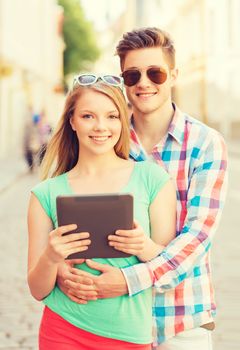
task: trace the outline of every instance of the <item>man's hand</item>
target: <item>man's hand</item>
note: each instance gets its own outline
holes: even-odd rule
[[[113,267],[105,264],[101,264],[91,260],[86,260],[87,265],[91,268],[100,271],[101,275],[96,276],[84,271],[75,268],[71,265],[76,264],[75,260],[70,263],[67,263],[68,266],[61,266],[58,272],[58,277],[57,282],[61,290],[72,300],[78,303],[82,304],[86,304],[88,300],[95,300],[98,298],[111,298],[120,296],[128,293],[127,285],[123,274],[119,268]]]
[[[128,294],[128,289],[126,281],[124,276],[122,272],[119,268],[104,264],[101,264],[87,258],[86,262],[89,267],[93,269],[97,270],[101,272],[101,274],[97,276],[95,275],[91,275],[86,272],[84,274],[86,278],[91,276],[94,285],[97,292],[97,298],[112,298]],[[74,273],[78,273],[80,271],[76,269],[72,269]]]
[[[76,302],[80,304],[86,304],[87,302],[86,300],[97,300],[97,292],[95,291],[95,287],[91,278],[87,277],[81,275],[77,276],[72,271],[74,264],[80,264],[84,262],[84,259],[74,259],[72,260],[67,260],[59,265],[58,270],[57,280],[57,284],[61,291],[68,296],[71,300]],[[93,275],[89,274],[90,277]],[[76,270],[78,269],[73,269]],[[77,270],[80,271],[82,270]]]

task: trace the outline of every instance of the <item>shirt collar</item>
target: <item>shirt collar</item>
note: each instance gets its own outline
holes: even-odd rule
[[[139,139],[134,129],[134,126],[133,119],[131,120],[130,131],[130,158],[132,158],[136,161],[142,161],[147,159],[147,155],[145,153],[144,148],[143,148]]]
[[[178,145],[182,145],[184,139],[185,125],[185,121],[186,117],[182,111],[174,104],[176,103],[172,103],[174,109],[174,113],[166,137],[167,139],[169,135],[173,138],[180,144]],[[143,160],[147,159],[147,154],[145,154],[144,148],[143,148],[136,132],[134,128],[134,122],[133,117],[132,115],[131,120],[130,130],[131,136],[130,146],[131,145],[130,157],[132,157],[136,160]]]
[[[170,134],[180,145],[182,144],[184,140],[185,126],[185,116],[183,112],[174,104],[176,103],[172,103],[174,110],[174,112],[173,117],[168,130],[168,134]]]
[[[183,112],[174,104],[176,103],[172,103],[174,109],[174,113],[168,131],[168,135],[170,135],[181,145],[184,139],[185,125],[185,116]],[[131,124],[130,128],[131,136],[131,149],[135,155],[135,156],[141,154],[140,150],[141,144],[139,139],[135,131],[134,127],[134,123],[133,116],[131,118]]]

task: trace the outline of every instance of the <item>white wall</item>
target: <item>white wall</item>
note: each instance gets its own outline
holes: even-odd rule
[[[0,157],[3,157],[10,153],[14,153],[21,149],[22,139],[22,133],[28,104],[31,104],[35,112],[39,112],[44,108],[51,121],[57,117],[60,112],[62,97],[54,92],[54,86],[62,81],[63,69],[63,44],[62,39],[57,30],[58,20],[61,10],[57,5],[56,0],[26,0],[22,1],[16,0],[1,0],[0,5],[0,54],[1,60],[8,64],[11,68],[11,74],[7,76],[1,77],[0,88]]]

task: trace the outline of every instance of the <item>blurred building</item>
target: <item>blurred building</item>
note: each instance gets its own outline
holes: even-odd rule
[[[228,138],[240,138],[240,113],[238,107],[240,100],[239,94],[240,84],[240,71],[238,68],[240,61],[240,23],[239,19],[240,9],[240,2],[237,0],[201,0],[197,1],[191,0],[171,0],[171,9],[167,0],[160,0],[161,10],[164,19],[163,23],[165,28],[172,34],[176,44],[178,65],[180,70],[179,80],[174,92],[176,100],[179,106],[193,115],[219,130]]]
[[[239,95],[240,85],[240,23],[239,19],[240,9],[240,0],[234,0],[131,0],[125,2],[126,6],[124,12],[119,13],[119,17],[113,23],[109,18],[109,26],[99,33],[99,40],[102,40],[103,54],[97,66],[107,68],[119,72],[118,59],[113,56],[117,42],[124,32],[140,27],[149,26],[157,26],[170,32],[175,42],[177,54],[177,63],[179,70],[179,78],[176,86],[173,91],[174,99],[180,108],[211,126],[221,131],[226,138],[240,138],[240,113],[238,106],[240,99]]]
[[[16,0],[0,0],[0,158],[10,155],[22,150],[22,141],[23,127],[31,106],[33,113],[40,113],[44,110],[49,122],[52,123],[56,116],[58,117],[62,104],[63,91],[62,87],[63,71],[63,56],[64,44],[62,38],[61,29],[63,17],[63,12],[55,0],[26,0],[22,1]]]

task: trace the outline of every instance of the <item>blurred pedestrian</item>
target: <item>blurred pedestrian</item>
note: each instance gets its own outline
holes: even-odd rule
[[[34,171],[34,167],[38,164],[38,156],[41,146],[40,136],[39,131],[38,124],[40,119],[40,115],[32,112],[32,108],[30,106],[29,110],[24,127],[23,138],[23,142],[24,156],[30,172]]]
[[[40,148],[38,153],[39,161],[39,165],[41,164],[43,159],[46,152],[47,146],[51,136],[52,131],[52,127],[51,126],[47,120],[46,115],[44,110],[43,110],[40,115],[40,119],[38,124],[39,134],[40,144]]]
[[[121,89],[122,81],[120,77],[110,75],[98,76],[90,74],[76,76],[74,87],[67,97],[63,114],[55,133],[49,144],[42,166],[45,180],[33,188],[28,211],[29,242],[28,263],[28,281],[32,295],[38,300],[43,300],[46,305],[41,322],[39,340],[39,350],[55,349],[60,350],[101,350],[150,350],[152,337],[152,322],[151,313],[152,297],[151,288],[135,297],[121,296],[117,298],[98,300],[88,304],[72,302],[56,285],[57,268],[69,254],[86,250],[91,243],[91,233],[83,232],[66,235],[64,234],[77,228],[75,224],[57,227],[56,200],[57,195],[114,193],[119,192],[132,194],[134,198],[134,219],[138,220],[139,224],[135,223],[133,230],[118,230],[117,235],[109,235],[109,245],[118,250],[131,254],[129,258],[100,259],[104,266],[121,267],[139,264],[140,260],[147,261],[158,255],[175,235],[176,197],[175,189],[166,171],[156,164],[148,162],[135,163],[128,159],[129,147],[129,121],[126,102]],[[87,269],[87,264],[80,264],[78,269]],[[53,173],[52,178],[47,178]]]

